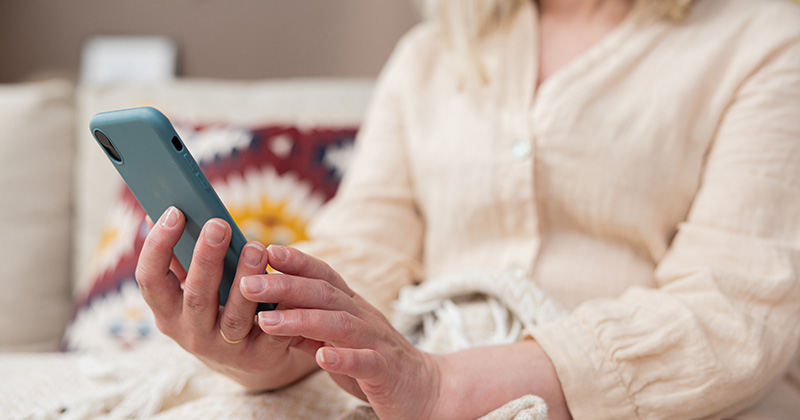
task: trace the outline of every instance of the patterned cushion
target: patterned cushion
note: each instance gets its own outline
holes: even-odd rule
[[[357,127],[268,124],[252,127],[226,123],[207,123],[172,117],[175,127],[247,238],[265,243],[289,244],[304,239],[306,226],[310,219],[335,192],[352,150]],[[66,333],[64,346],[69,350],[95,350],[137,347],[148,341],[164,339],[155,327],[151,313],[141,297],[134,279],[135,266],[147,231],[144,212],[128,189],[120,182],[119,192],[110,210],[86,271],[90,280],[77,297],[73,320]]]

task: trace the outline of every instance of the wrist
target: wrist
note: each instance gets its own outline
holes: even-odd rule
[[[437,377],[435,381],[436,387],[434,390],[435,399],[430,413],[429,419],[439,419],[444,420],[465,418],[461,412],[465,401],[468,401],[469,392],[467,390],[469,384],[465,383],[468,379],[463,377],[464,372],[456,368],[457,360],[457,353],[440,355],[440,354],[430,355],[434,363]]]
[[[554,420],[571,418],[565,402],[563,392],[555,370],[547,355],[534,340],[526,340],[511,345],[475,348],[451,354],[433,356],[439,372],[438,385],[434,407],[431,418],[447,420],[472,419],[482,416],[514,399],[530,394],[543,398],[548,405],[550,418]]]

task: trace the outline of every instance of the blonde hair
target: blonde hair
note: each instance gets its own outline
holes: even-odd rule
[[[455,52],[460,55],[464,62],[477,71],[481,85],[486,82],[486,76],[477,54],[477,45],[484,36],[507,21],[525,1],[536,1],[534,0],[415,0],[426,20],[438,23],[443,31],[446,39],[451,45]],[[647,15],[678,22],[686,16],[693,0],[636,0],[636,7]]]
[[[487,32],[513,14],[520,5],[529,0],[416,0],[425,18],[440,22],[453,42],[457,40],[472,41],[477,40]],[[670,20],[677,21],[684,18],[693,0],[636,0],[637,8],[646,9],[649,14]]]
[[[515,11],[525,0],[417,0],[418,5],[426,19],[439,23],[450,41],[458,51],[462,45],[474,44],[491,29],[499,25]]]

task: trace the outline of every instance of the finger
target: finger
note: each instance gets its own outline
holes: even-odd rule
[[[170,269],[182,283],[185,279],[186,275],[186,270],[176,257],[173,256],[172,260],[170,264]],[[148,230],[152,230],[155,224],[154,223],[149,215],[145,215],[145,220]]]
[[[258,303],[247,299],[242,295],[240,284],[242,277],[257,274],[263,274],[266,270],[268,260],[265,246],[257,242],[250,242],[244,246],[239,261],[235,278],[220,319],[220,328],[225,337],[232,341],[237,341],[247,336],[255,324],[255,316]]]
[[[354,292],[350,289],[338,273],[331,268],[328,264],[318,259],[304,253],[294,248],[275,245],[270,245],[267,249],[270,256],[270,265],[280,272],[292,275],[304,277],[324,280],[348,294],[353,297]]]
[[[248,347],[254,349],[265,357],[272,357],[280,351],[288,351],[290,347],[294,349],[294,343],[309,341],[301,337],[281,336],[266,334],[261,331],[256,322],[253,323],[254,327],[250,333],[251,335],[248,341]],[[305,352],[313,355],[313,351],[307,351]]]
[[[181,284],[181,289],[186,278],[187,274],[186,270],[174,254],[170,263],[170,269],[175,275],[179,280]]]
[[[260,275],[242,278],[241,294],[247,299],[256,302],[276,302],[292,308],[319,309],[345,311],[358,315],[361,311],[352,298],[340,289],[327,282],[322,280],[293,276],[281,273]]]
[[[313,357],[318,349],[324,345],[324,343],[315,340],[307,339],[303,337],[293,337],[291,339],[290,346],[294,349],[305,353]],[[273,336],[265,334],[261,334],[261,335],[273,337],[286,338],[286,337]]]
[[[369,383],[372,382],[385,383],[389,378],[389,371],[387,362],[377,351],[370,349],[356,349],[324,347],[318,350],[316,354],[316,360],[318,365],[323,369],[329,372],[333,373],[346,375],[356,379],[363,380]]]
[[[210,219],[203,227],[196,243],[184,286],[183,297],[183,309],[182,316],[185,320],[187,326],[196,333],[204,334],[214,329],[217,324],[219,309],[219,288],[223,272],[224,258],[227,251],[231,233],[229,225],[220,219]]]
[[[331,311],[311,309],[291,309],[289,310],[263,311],[258,314],[259,327],[268,334],[280,336],[299,336],[314,340],[330,343],[335,346],[354,348],[372,348],[379,340],[367,323],[347,312],[341,311]]]
[[[179,312],[181,304],[181,292],[178,279],[170,269],[170,263],[173,257],[173,249],[182,234],[185,223],[185,219],[182,213],[174,207],[170,207],[160,218],[158,224],[154,226],[146,238],[138,260],[135,275],[145,302],[151,307],[157,320],[165,318],[171,318]]]

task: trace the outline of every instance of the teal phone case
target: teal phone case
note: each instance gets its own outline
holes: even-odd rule
[[[223,276],[219,290],[220,305],[225,305],[234,278],[240,253],[247,240],[185,146],[168,119],[157,109],[150,107],[141,107],[100,113],[91,118],[90,129],[94,137],[146,212],[153,220],[157,220],[166,209],[173,205],[182,211],[186,218],[186,224],[183,234],[174,249],[175,255],[185,268],[190,267],[194,246],[205,222],[213,218],[222,218],[233,228],[231,242],[225,257]],[[277,305],[270,303],[260,303],[257,310],[272,310]],[[105,146],[100,139],[104,136],[114,149]]]

